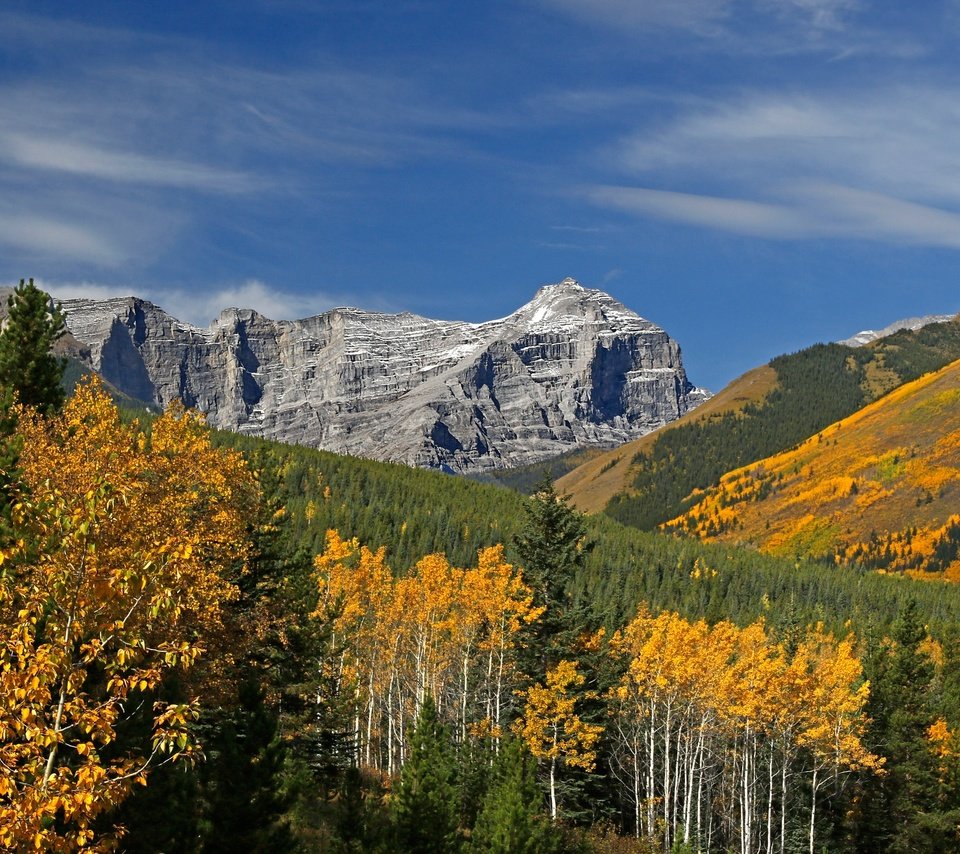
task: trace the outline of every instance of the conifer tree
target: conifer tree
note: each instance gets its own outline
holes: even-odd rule
[[[548,474],[544,474],[526,508],[525,526],[515,540],[525,582],[533,591],[535,605],[546,609],[540,620],[531,624],[528,642],[528,675],[534,678],[543,674],[566,654],[577,635],[587,629],[585,615],[573,605],[569,589],[571,581],[583,567],[589,546],[586,541],[586,527],[582,515],[570,507],[565,498],[556,492]]]
[[[448,733],[439,720],[434,700],[428,694],[424,700],[411,739],[410,754],[403,768],[393,808],[395,850],[415,854],[431,854],[456,851],[459,847],[458,830],[459,802],[454,759]]]
[[[208,762],[201,767],[201,778],[205,785],[207,833],[203,842],[203,851],[208,853],[245,851],[275,854],[293,849],[293,841],[288,827],[278,820],[289,805],[282,791],[282,771],[286,750],[279,737],[275,715],[265,706],[263,692],[252,680],[240,686],[239,707],[223,717],[208,747]]]
[[[52,304],[48,295],[34,285],[33,278],[26,284],[23,279],[7,301],[8,316],[0,333],[0,386],[9,393],[14,391],[20,403],[35,408],[45,415],[59,411],[65,399],[65,392],[61,385],[66,359],[52,354],[51,347],[65,332],[64,317],[59,304]]]
[[[861,803],[862,814],[858,836],[858,850],[899,852],[951,850],[942,846],[944,828],[935,814],[937,805],[935,758],[925,737],[934,719],[931,688],[935,676],[933,663],[921,647],[927,636],[916,601],[909,599],[892,629],[893,649],[881,649],[872,662],[872,693],[868,712],[872,719],[871,733],[872,749],[886,758],[886,775],[868,781]]]
[[[20,448],[14,433],[18,424],[13,405],[15,401],[35,408],[45,415],[59,411],[66,399],[61,383],[66,361],[51,354],[51,346],[64,332],[64,321],[59,304],[54,307],[45,293],[34,285],[33,278],[26,284],[23,279],[7,301],[8,316],[0,329],[0,539],[5,538],[4,530],[9,528],[8,497],[17,479],[17,466]]]
[[[536,781],[536,762],[519,739],[506,739],[502,745],[493,773],[493,779],[487,792],[471,838],[470,851],[479,854],[545,854],[561,850],[562,842],[559,832],[543,815],[543,795]]]

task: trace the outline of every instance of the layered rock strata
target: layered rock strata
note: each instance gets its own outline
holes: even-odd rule
[[[152,303],[136,298],[62,301],[71,334],[88,348],[90,365],[124,393],[162,407],[177,399],[204,412],[213,426],[339,452],[462,473],[532,463],[579,447],[612,445],[637,437],[675,419],[710,395],[687,381],[678,345],[658,326],[642,318],[605,293],[568,280],[541,288],[532,301],[506,318],[479,324],[432,320],[407,313],[391,315],[344,307],[298,321],[272,321],[249,309],[227,309],[206,329],[180,322]]]

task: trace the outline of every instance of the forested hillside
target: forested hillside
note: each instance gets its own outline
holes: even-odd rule
[[[904,586],[900,580],[818,563],[760,555],[756,551],[638,531],[602,516],[585,516],[586,543],[583,568],[571,581],[573,593],[601,623],[618,628],[642,600],[657,610],[674,609],[693,617],[725,618],[745,623],[765,614],[769,620],[823,620],[837,630],[853,617],[887,627],[896,617]],[[411,567],[420,556],[441,550],[454,565],[468,565],[480,549],[503,543],[508,561],[520,560],[514,543],[524,524],[525,499],[513,491],[433,472],[343,456],[215,431],[214,443],[244,452],[273,500],[284,507],[283,527],[286,539],[310,557],[322,551],[330,528],[372,546],[385,546],[390,564],[398,568]],[[915,586],[927,620],[948,623],[960,615],[960,592]]]
[[[668,523],[668,528],[706,538],[749,543],[776,554],[813,556],[840,564],[858,564],[868,568],[906,572],[922,578],[960,579],[960,515],[960,361],[905,385],[788,451],[723,475],[719,485],[705,492],[687,513]]]
[[[649,530],[687,511],[694,501],[690,493],[716,484],[724,473],[787,449],[855,411],[899,385],[960,358],[960,323],[934,324],[915,331],[904,330],[859,349],[835,344],[819,345],[771,360],[770,365],[776,372],[776,387],[760,400],[704,419],[693,417],[659,433],[631,458],[627,488],[609,501],[606,511],[620,522]]]

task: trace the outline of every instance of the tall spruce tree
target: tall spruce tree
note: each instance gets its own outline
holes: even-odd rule
[[[572,578],[583,568],[589,545],[586,539],[586,526],[582,515],[569,506],[565,497],[556,492],[546,472],[525,507],[526,515],[524,526],[515,541],[525,581],[533,590],[534,604],[546,609],[541,618],[530,625],[527,641],[527,673],[533,680],[541,677],[562,658],[569,655],[578,635],[588,628],[584,609],[575,607],[570,592]]]
[[[544,814],[542,792],[536,781],[536,762],[519,739],[506,739],[502,745],[493,772],[493,778],[485,797],[471,837],[470,851],[479,854],[548,854],[562,850],[562,836]]]
[[[413,854],[434,854],[459,850],[458,822],[460,807],[456,777],[456,765],[448,733],[439,720],[435,704],[431,696],[427,695],[423,702],[411,739],[410,754],[403,768],[393,808],[395,851]]]
[[[934,852],[955,850],[956,836],[938,812],[936,760],[927,737],[928,729],[935,719],[933,703],[934,664],[922,648],[927,636],[916,601],[910,598],[892,628],[892,649],[882,644],[868,660],[868,674],[871,680],[871,695],[868,712],[871,718],[870,739],[872,750],[886,759],[884,775],[867,779],[860,803],[860,818],[857,836],[857,850],[864,852]]]
[[[48,415],[60,410],[65,400],[65,393],[61,383],[67,360],[52,355],[51,348],[65,330],[63,315],[58,304],[53,306],[48,295],[34,285],[33,278],[26,282],[22,278],[7,302],[7,317],[0,328],[0,540],[6,539],[9,529],[9,496],[17,479],[17,466],[20,450],[14,435],[18,422],[13,405],[15,401],[31,406]]]
[[[53,304],[49,296],[35,285],[32,278],[27,283],[23,279],[7,301],[8,316],[0,332],[0,387],[15,394],[20,403],[36,408],[44,414],[52,414],[61,408],[65,399],[65,392],[61,383],[67,359],[52,354],[52,346],[65,332],[64,316],[60,304]]]
[[[521,665],[531,682],[542,682],[549,671],[565,659],[576,661],[587,680],[576,689],[578,708],[584,722],[598,724],[604,723],[605,710],[598,693],[599,661],[605,658],[594,643],[585,643],[597,626],[589,607],[574,598],[574,582],[582,575],[588,554],[594,543],[588,540],[584,516],[569,505],[567,497],[557,493],[546,471],[526,505],[526,521],[515,542],[525,582],[533,589],[534,604],[545,609],[541,617],[526,628],[525,647]],[[591,796],[592,771],[570,765],[564,767],[552,784],[563,801],[565,818],[580,823],[588,821],[602,803]]]
[[[206,745],[207,761],[199,769],[206,809],[202,826],[202,849],[205,854],[226,854],[239,851],[278,854],[295,849],[290,829],[281,819],[289,804],[282,787],[282,777],[286,748],[279,736],[276,717],[265,705],[263,692],[257,683],[250,681],[240,686],[238,707],[219,716],[214,733]]]

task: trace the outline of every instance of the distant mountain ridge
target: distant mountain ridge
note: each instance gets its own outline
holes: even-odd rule
[[[389,315],[342,307],[302,321],[273,321],[249,309],[228,308],[206,329],[181,322],[150,302],[135,297],[103,300],[63,300],[69,332],[89,351],[88,363],[124,393],[162,407],[177,399],[206,413],[214,426],[340,452],[460,473],[528,464],[580,447],[609,446],[640,436],[677,418],[710,396],[687,380],[678,344],[663,330],[605,293],[567,279],[541,288],[530,302],[505,318],[484,323],[433,320],[408,313]]]
[[[948,322],[954,319],[957,315],[943,314],[901,319],[879,330],[863,330],[848,338],[836,343],[847,346],[858,347],[886,337],[900,330],[916,330],[931,324]]]

